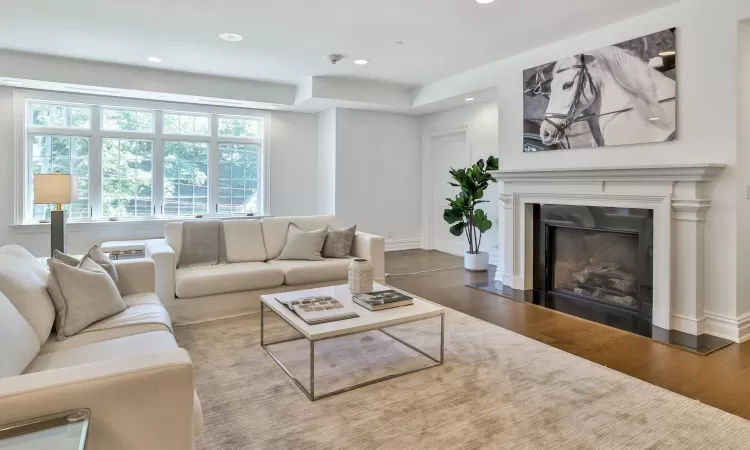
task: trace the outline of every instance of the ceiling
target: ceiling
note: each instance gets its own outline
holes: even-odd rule
[[[517,53],[618,21],[673,3],[678,0],[498,0],[490,4],[479,4],[472,0],[133,0],[123,2],[104,2],[100,0],[0,0],[0,48],[208,74],[296,84],[311,76],[341,76],[371,79],[408,86],[423,85]],[[218,33],[236,32],[245,38],[242,42],[232,43],[219,40]],[[343,53],[347,58],[333,66],[326,59],[329,53]],[[357,58],[369,59],[370,64],[361,66],[352,63]],[[154,55],[164,61],[156,64],[146,60]]]

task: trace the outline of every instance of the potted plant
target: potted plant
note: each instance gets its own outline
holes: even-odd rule
[[[489,263],[489,254],[480,250],[482,235],[492,227],[492,223],[482,209],[477,208],[478,204],[488,202],[482,199],[490,182],[496,182],[496,179],[487,171],[498,170],[498,159],[491,155],[486,162],[481,159],[475,164],[465,169],[452,169],[448,171],[456,182],[449,182],[450,185],[462,189],[454,199],[447,198],[450,207],[444,210],[444,220],[451,225],[450,232],[456,237],[466,232],[469,248],[464,257],[464,269],[475,271],[482,271],[487,270]]]

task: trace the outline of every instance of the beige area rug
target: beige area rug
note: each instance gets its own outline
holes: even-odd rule
[[[743,419],[450,309],[446,317],[445,364],[314,402],[309,401],[259,345],[259,316],[247,316],[175,328],[178,344],[188,350],[195,364],[197,390],[203,409],[206,429],[196,444],[200,450],[261,449],[702,449],[750,449],[750,422]],[[378,332],[318,343],[316,390],[325,392],[343,385],[377,377],[390,370],[419,367],[430,361]],[[436,353],[439,341],[439,321],[428,321],[389,329],[395,334]],[[309,347],[306,340],[277,345],[275,351],[305,381],[307,377]],[[275,340],[289,334],[289,329],[278,319],[267,314],[268,338]]]

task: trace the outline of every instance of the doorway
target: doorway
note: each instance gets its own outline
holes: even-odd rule
[[[448,206],[447,198],[453,198],[458,192],[458,188],[451,186],[449,182],[454,181],[449,173],[450,168],[464,168],[468,159],[468,150],[465,130],[456,133],[434,136],[431,143],[431,157],[432,201],[431,208],[432,248],[439,251],[462,256],[468,247],[464,236],[453,236],[449,231],[449,225],[443,220],[443,212]]]

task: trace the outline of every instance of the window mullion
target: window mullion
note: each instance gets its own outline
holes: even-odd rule
[[[89,143],[89,163],[90,167],[89,180],[89,203],[91,210],[91,215],[92,219],[100,219],[102,216],[102,143],[100,106],[92,106],[91,123],[91,137]]]
[[[209,188],[208,192],[209,198],[208,202],[209,206],[209,214],[218,214],[219,180],[219,152],[218,129],[218,115],[213,114],[211,117],[211,142],[209,148],[209,165],[208,170],[209,184]]]
[[[152,162],[152,199],[154,210],[154,215],[163,216],[164,192],[165,183],[164,178],[164,158],[163,111],[155,111],[155,129],[156,135],[154,139]]]

